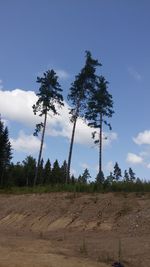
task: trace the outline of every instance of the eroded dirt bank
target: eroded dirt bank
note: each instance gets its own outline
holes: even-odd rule
[[[121,259],[127,267],[150,267],[150,195],[132,194],[84,194],[62,193],[51,193],[49,194],[11,195],[0,195],[0,267],[20,267],[24,266],[49,267],[106,267],[111,266],[112,262],[118,259],[119,252],[121,255]]]

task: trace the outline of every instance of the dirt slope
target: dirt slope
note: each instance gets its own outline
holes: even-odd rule
[[[50,194],[12,195],[0,195],[0,267],[20,267],[24,266],[49,267],[109,267],[118,257],[119,253],[122,260],[125,266],[138,267],[150,267],[150,194],[143,195],[131,194],[84,194],[62,193],[52,193]]]

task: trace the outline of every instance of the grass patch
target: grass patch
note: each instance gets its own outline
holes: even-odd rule
[[[73,199],[76,197],[76,193],[82,193],[80,192],[91,193],[106,193],[111,192],[124,194],[125,197],[127,197],[127,193],[134,192],[138,196],[144,195],[146,192],[150,192],[150,182],[137,183],[125,182],[120,181],[118,182],[114,182],[110,185],[106,186],[105,184],[99,184],[95,183],[85,184],[78,183],[72,184],[60,184],[38,185],[34,187],[28,186],[22,186],[18,187],[14,186],[1,187],[0,189],[0,193],[11,194],[21,194],[40,193],[61,192],[71,192],[73,193],[71,197],[70,196],[68,197]],[[95,199],[95,203],[97,203],[98,199],[96,197]]]

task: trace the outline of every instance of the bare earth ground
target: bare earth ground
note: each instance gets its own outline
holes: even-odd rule
[[[55,193],[47,194],[11,195],[0,195],[0,267],[86,267],[109,267],[114,261],[118,260],[118,255],[121,254],[121,260],[126,267],[150,267],[150,194],[127,194],[123,193],[93,194]]]

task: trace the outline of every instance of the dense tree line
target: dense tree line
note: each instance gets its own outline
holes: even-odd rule
[[[129,187],[136,188],[138,183],[138,188],[143,186],[144,182],[137,178],[131,167],[127,170],[122,173],[118,163],[116,162],[114,166],[113,171],[106,177],[103,176],[103,180],[95,178],[95,181],[91,181],[91,177],[88,169],[86,168],[80,176],[76,177],[73,174],[70,178],[69,185],[70,183],[74,189],[78,184],[78,191],[82,190],[84,185],[90,186],[93,190],[97,191],[99,188],[111,191],[114,187],[116,191],[119,189],[123,188],[125,189]],[[4,187],[30,187],[34,187],[35,172],[37,165],[36,159],[30,155],[25,158],[22,162],[18,162],[15,164],[10,161],[12,153],[11,152],[11,148],[8,136],[8,129],[7,132],[7,139],[6,137],[7,142],[5,143],[4,147],[9,148],[7,152],[9,152],[7,161],[5,162],[5,166],[1,174],[5,173],[3,181],[1,184],[1,188]],[[38,170],[38,174],[37,185],[40,186],[45,186],[66,185],[66,176],[68,169],[66,160],[65,159],[61,166],[56,159],[52,165],[49,158],[45,163],[42,158]],[[3,125],[3,133],[5,133],[5,129]],[[148,185],[150,187],[149,182]]]
[[[16,186],[21,187],[26,186],[33,187],[34,185],[35,173],[37,164],[36,163],[36,159],[29,155],[21,162],[17,162],[16,164],[12,163],[9,164],[5,170],[5,179],[1,185],[2,186]],[[38,176],[37,185],[45,186],[49,185],[60,184],[65,184],[66,182],[66,176],[68,168],[67,163],[65,160],[62,165],[60,165],[57,159],[53,164],[53,166],[48,158],[45,164],[42,158],[38,171],[39,173]],[[75,183],[87,183],[90,176],[89,172],[86,168],[82,175],[79,175],[78,179],[74,177],[74,175],[71,176],[70,183],[74,184]]]
[[[27,156],[26,159],[21,162],[15,163],[17,164],[11,163],[7,171],[6,175],[7,179],[5,181],[5,185],[14,186],[34,186],[35,173],[36,169],[36,159],[31,156]],[[39,172],[37,183],[37,185],[45,185],[59,183],[65,183],[67,167],[66,161],[65,160],[61,167],[56,159],[52,167],[49,159],[47,160],[45,164],[44,163],[43,158],[40,163],[38,172]]]

